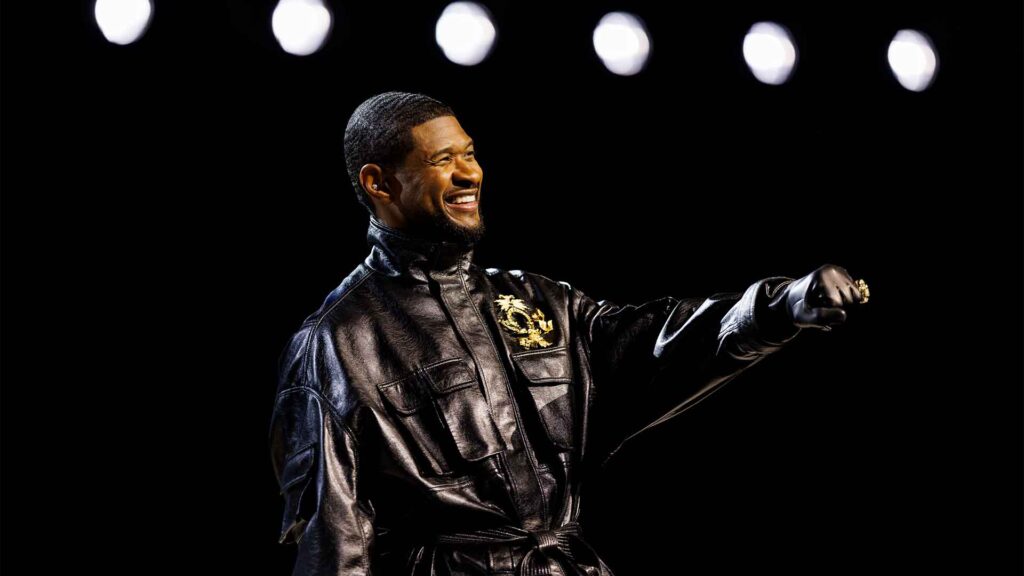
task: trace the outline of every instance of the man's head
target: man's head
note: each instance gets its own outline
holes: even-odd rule
[[[478,208],[483,172],[476,160],[474,146],[448,106],[423,94],[388,92],[368,98],[354,112],[347,125],[344,138],[346,167],[360,203],[387,225],[430,239],[459,239],[474,242],[483,237],[484,225]]]

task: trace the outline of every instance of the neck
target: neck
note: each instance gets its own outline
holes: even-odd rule
[[[371,251],[365,262],[373,269],[390,276],[407,276],[426,281],[428,271],[452,271],[468,268],[474,252],[474,243],[459,239],[436,239],[414,234],[406,230],[399,230],[385,224],[375,216],[371,214],[367,235],[367,241]]]

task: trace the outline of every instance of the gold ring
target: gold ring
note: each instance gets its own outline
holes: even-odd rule
[[[861,304],[867,303],[869,299],[870,295],[870,291],[868,286],[864,279],[859,279],[855,281],[855,284],[862,297]]]

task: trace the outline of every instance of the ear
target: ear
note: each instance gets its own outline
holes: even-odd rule
[[[360,183],[364,191],[372,198],[385,203],[391,202],[391,197],[387,183],[385,181],[383,171],[379,165],[370,163],[365,165],[360,169],[359,178]]]

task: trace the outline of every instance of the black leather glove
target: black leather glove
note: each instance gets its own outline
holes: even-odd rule
[[[864,297],[852,278],[844,268],[830,264],[826,264],[807,275],[789,284],[772,299],[768,306],[775,314],[784,315],[797,327],[810,327],[827,330],[846,321],[847,314],[843,307],[864,301]]]

